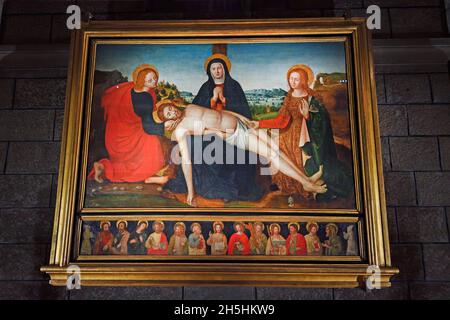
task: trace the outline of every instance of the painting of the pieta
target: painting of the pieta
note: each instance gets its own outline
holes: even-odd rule
[[[356,209],[355,173],[352,146],[350,92],[345,42],[337,41],[282,42],[198,44],[116,43],[103,42],[96,44],[91,84],[92,92],[89,134],[84,182],[84,206],[88,208],[162,208],[178,210],[197,208],[217,210],[243,209],[252,211],[330,209]],[[276,225],[273,232],[276,237]]]

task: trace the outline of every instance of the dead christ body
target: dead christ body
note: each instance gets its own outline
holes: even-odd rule
[[[313,193],[324,193],[327,191],[326,187],[320,179],[322,172],[319,172],[312,176],[308,177],[296,167],[278,147],[275,142],[267,134],[265,130],[257,129],[253,129],[249,127],[250,120],[243,116],[229,111],[223,110],[219,111],[191,104],[182,111],[173,104],[166,100],[159,104],[159,108],[154,113],[154,118],[156,122],[165,122],[165,126],[173,131],[171,139],[178,143],[181,156],[181,160],[182,170],[186,180],[188,193],[187,198],[187,203],[192,206],[195,205],[194,200],[195,193],[192,175],[192,166],[188,146],[187,138],[191,135],[203,135],[214,134],[226,142],[242,149],[250,151],[268,159],[273,169],[278,170],[301,183],[306,191]]]

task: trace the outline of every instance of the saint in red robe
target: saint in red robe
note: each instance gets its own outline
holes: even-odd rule
[[[306,241],[303,235],[299,233],[296,233],[296,235],[289,234],[289,235],[286,242],[287,254],[288,255],[306,255],[307,253],[307,248]]]
[[[158,241],[156,232],[150,235],[148,240],[147,241],[146,246],[147,244],[147,254],[150,255],[168,255],[168,241],[166,236],[165,233],[161,232],[160,235],[159,241]]]
[[[97,236],[94,247],[94,255],[105,255],[110,254],[111,247],[113,242],[113,234],[109,231],[101,231]],[[106,245],[108,248],[107,250],[103,250]]]
[[[105,144],[110,158],[98,160],[104,167],[104,177],[112,182],[136,182],[143,181],[158,172],[164,165],[164,161],[163,150],[159,138],[155,135],[150,135],[145,132],[142,125],[142,119],[134,112],[131,95],[131,91],[134,87],[134,82],[127,82],[108,88],[103,95],[101,104],[104,109],[106,125],[105,138]],[[153,96],[154,105],[156,100],[156,96],[153,90],[148,92]],[[90,179],[94,178],[94,169],[89,175]],[[148,106],[153,110],[154,106]]]
[[[238,234],[240,233],[234,233],[230,238],[228,246],[228,255],[249,255],[250,253],[250,245],[249,240],[246,234],[244,233]]]

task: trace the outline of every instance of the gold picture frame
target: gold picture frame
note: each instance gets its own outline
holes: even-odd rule
[[[151,286],[212,285],[319,287],[362,287],[372,276],[371,265],[379,268],[377,283],[382,287],[389,287],[392,276],[399,272],[391,263],[384,188],[376,95],[370,36],[363,19],[325,18],[310,19],[163,21],[93,21],[83,24],[82,28],[73,32],[71,43],[71,56],[68,74],[67,93],[52,244],[49,263],[40,270],[48,274],[52,285],[65,285],[75,265],[80,273],[81,285],[147,285]],[[88,169],[87,156],[89,150],[90,120],[92,108],[95,53],[98,44],[147,43],[163,44],[178,43],[212,43],[303,42],[340,41],[345,44],[346,71],[348,76],[348,97],[355,196],[353,208],[249,208],[198,208],[188,207],[180,209],[169,207],[90,207],[85,205],[86,185]],[[234,221],[248,222],[255,221],[287,223],[291,221],[326,223],[353,223],[357,226],[359,251],[356,256],[298,257],[208,257],[194,258],[160,257],[82,255],[80,249],[83,223],[120,219],[129,221],[148,220],[212,222],[218,220],[230,223]]]

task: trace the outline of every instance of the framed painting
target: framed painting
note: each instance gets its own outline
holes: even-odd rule
[[[83,285],[216,285],[357,287],[371,279],[373,267],[377,269],[377,283],[381,286],[390,286],[390,278],[399,271],[391,266],[387,228],[376,101],[369,34],[362,19],[326,19],[238,20],[206,21],[92,21],[73,32],[52,249],[49,264],[41,269],[50,275],[52,285],[65,285],[75,265]]]

